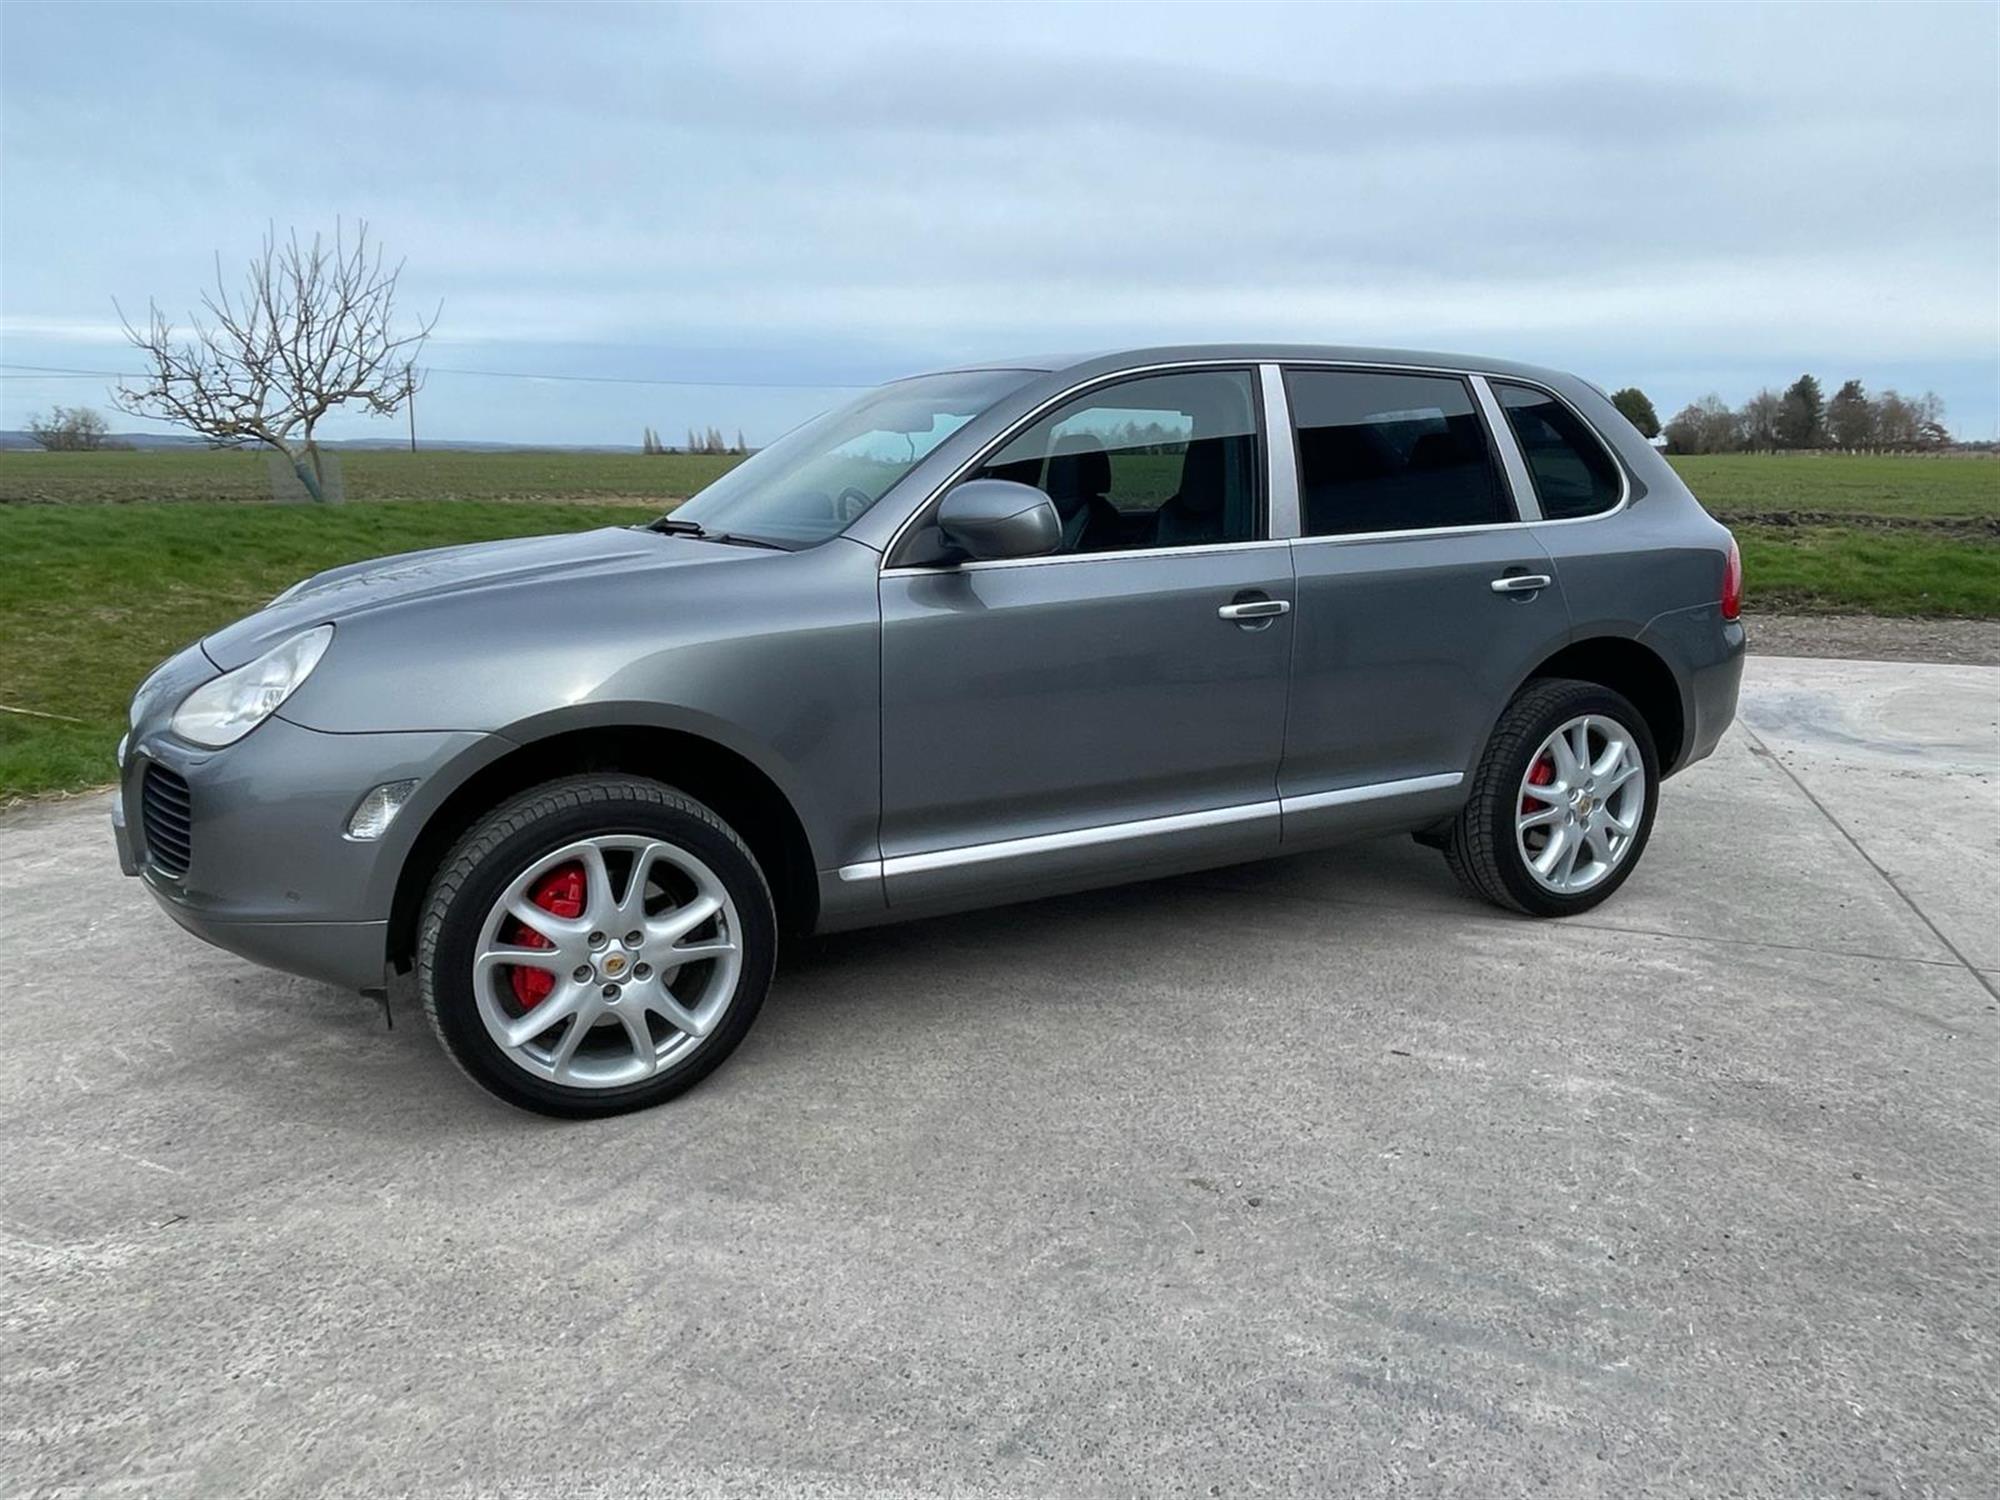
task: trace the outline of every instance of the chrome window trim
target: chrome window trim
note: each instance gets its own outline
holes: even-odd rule
[[[1244,541],[1204,544],[1194,548],[1147,548],[1117,549],[1085,554],[1064,554],[1043,558],[990,560],[944,566],[890,564],[908,533],[947,490],[964,479],[1052,409],[1101,386],[1157,374],[1207,370],[1234,370],[1251,374],[1254,393],[1263,362],[1255,358],[1224,359],[1208,358],[1135,366],[1087,378],[1046,399],[1016,421],[930,490],[896,529],[882,553],[884,573],[929,573],[1091,558],[1161,555],[1165,553],[1261,546],[1282,538],[1267,536]],[[1262,433],[1268,451],[1269,434]],[[1270,531],[1267,505],[1266,531]]]
[[[1494,381],[1518,385],[1544,393],[1570,410],[1610,456],[1623,486],[1617,505],[1584,517],[1544,518],[1523,458],[1521,462],[1536,518],[1456,527],[1406,529],[1311,536],[1302,535],[1297,539],[1300,544],[1331,544],[1406,539],[1601,522],[1627,509],[1633,499],[1631,476],[1623,460],[1582,412],[1559,392],[1541,382],[1523,376],[1472,369],[1422,365],[1396,365],[1377,362],[1302,358],[1282,360],[1283,369],[1307,368],[1364,371],[1388,374],[1410,373],[1454,376],[1470,381],[1477,392],[1481,386]],[[1518,457],[1519,448],[1502,408],[1499,426],[1492,439],[1504,459],[1509,444]],[[1527,509],[1516,494],[1517,513]],[[1515,479],[1510,471],[1506,475],[1511,490]]]
[[[1264,818],[1446,789],[1462,784],[1464,773],[1455,771],[1190,812],[896,856],[844,865],[837,870],[839,881],[852,883],[1129,841],[1204,828],[1251,822]]]
[[[1591,421],[1558,391],[1529,377],[1472,368],[1309,358],[1218,360],[1211,358],[1141,365],[1089,377],[1042,401],[933,488],[899,525],[882,553],[881,573],[910,576],[1099,559],[1154,556],[1254,548],[1282,541],[1297,544],[1347,544],[1601,522],[1622,513],[1632,503],[1632,480],[1626,464]],[[1099,386],[1146,375],[1204,369],[1245,369],[1255,371],[1264,393],[1261,416],[1267,461],[1266,537],[1242,542],[1205,544],[1186,548],[1144,548],[943,565],[893,565],[889,562],[909,532],[942,495],[1050,410]],[[1460,527],[1408,529],[1304,536],[1291,415],[1282,377],[1288,369],[1325,369],[1450,376],[1470,382],[1501,461],[1520,519]],[[1610,457],[1621,481],[1621,497],[1614,507],[1583,517],[1543,518],[1539,498],[1504,411],[1489,384],[1495,380],[1543,392],[1569,409]],[[1280,493],[1276,483],[1277,415],[1283,415],[1283,445],[1293,450],[1290,489],[1292,536],[1280,535]],[[1270,396],[1269,370],[1278,373],[1279,401],[1274,404]],[[1521,467],[1519,480],[1507,461],[1510,452]],[[1485,404],[1489,398],[1498,410],[1497,425]],[[1524,518],[1531,507],[1536,518]],[[1516,486],[1526,483],[1525,496]]]
[[[1290,539],[1274,538],[1232,543],[1210,543],[1171,547],[1108,550],[1101,552],[1068,553],[1026,558],[975,560],[954,564],[885,566],[879,570],[880,576],[919,576],[966,573],[1002,569],[1146,558],[1170,558],[1280,548],[1290,545]]]
[[[1517,520],[1450,527],[1414,528],[1392,531],[1359,532],[1298,537],[1294,546],[1311,546],[1401,541],[1433,537],[1446,537],[1521,530],[1548,523]]]
[[[1267,362],[1257,366],[1262,392],[1266,463],[1266,530],[1271,539],[1296,539],[1302,532],[1302,517],[1295,435],[1281,363]]]
[[[1538,493],[1535,489],[1517,438],[1501,404],[1485,375],[1473,374],[1471,382],[1477,404],[1483,415],[1489,438],[1500,458],[1502,468],[1519,520],[1523,522],[1537,522],[1543,519]]]

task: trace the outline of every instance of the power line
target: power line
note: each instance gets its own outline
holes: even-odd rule
[[[632,377],[487,370],[429,366],[422,368],[425,376],[437,374],[481,378],[495,378],[576,383],[621,384],[669,387],[732,389],[761,389],[814,391],[860,390],[873,388],[867,384],[708,380],[681,378]],[[85,378],[144,379],[140,372],[0,363],[0,379]]]

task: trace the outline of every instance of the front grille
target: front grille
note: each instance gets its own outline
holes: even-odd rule
[[[144,837],[149,858],[156,868],[171,876],[178,877],[186,873],[192,857],[191,796],[188,784],[181,776],[157,763],[148,763],[142,785],[142,809]]]

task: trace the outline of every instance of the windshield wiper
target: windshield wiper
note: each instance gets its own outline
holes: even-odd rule
[[[643,529],[662,534],[683,535],[702,540],[726,544],[785,551],[793,550],[783,544],[756,537],[735,533],[710,531],[697,522],[666,515],[647,523]]]

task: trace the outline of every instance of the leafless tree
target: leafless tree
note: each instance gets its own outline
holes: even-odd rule
[[[92,451],[106,446],[107,425],[103,416],[94,409],[85,407],[69,408],[55,405],[47,417],[29,417],[29,433],[43,449],[50,451]]]
[[[1683,454],[1701,454],[1729,451],[1742,445],[1742,419],[1716,394],[1711,394],[1686,407],[1663,427],[1672,452]]]
[[[1784,418],[1784,399],[1777,391],[1766,387],[1745,403],[1741,413],[1743,439],[1751,449],[1775,449],[1782,446],[1782,426]]]
[[[330,245],[318,234],[303,244],[294,230],[284,241],[268,230],[258,256],[249,263],[241,290],[232,296],[217,258],[215,290],[202,296],[201,311],[191,314],[192,337],[180,338],[155,302],[143,331],[118,311],[128,337],[150,366],[148,375],[119,385],[113,399],[125,413],[184,425],[221,446],[265,445],[284,454],[315,501],[325,498],[315,428],[331,410],[354,402],[376,416],[393,416],[423,383],[414,361],[437,321],[437,313],[400,333],[395,324],[395,299],[402,263],[389,267],[362,222],[348,235],[337,225]]]

